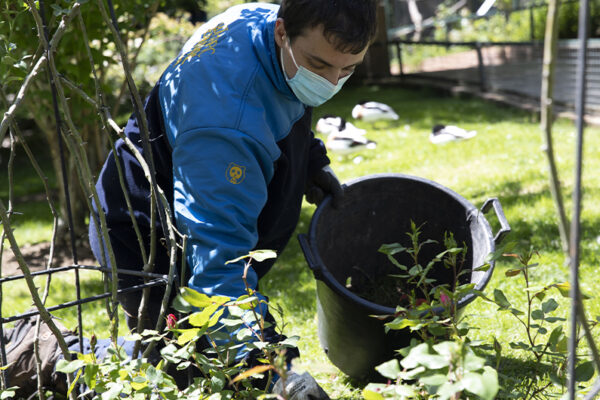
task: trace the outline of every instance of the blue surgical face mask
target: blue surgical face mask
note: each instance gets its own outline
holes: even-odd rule
[[[333,84],[325,78],[297,64],[291,48],[291,44],[288,38],[287,43],[292,60],[297,69],[295,76],[289,79],[284,67],[283,56],[283,48],[280,54],[282,68],[287,82],[295,95],[301,102],[309,106],[316,107],[324,103],[336,94],[340,90],[351,74],[339,79],[337,85]]]

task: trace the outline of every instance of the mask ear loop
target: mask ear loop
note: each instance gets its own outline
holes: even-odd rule
[[[291,46],[291,41],[287,35],[285,35],[281,38],[286,42],[287,42],[287,47],[288,47],[291,58],[296,68],[298,69],[300,68],[297,63],[294,56]],[[285,37],[286,39],[283,38]]]

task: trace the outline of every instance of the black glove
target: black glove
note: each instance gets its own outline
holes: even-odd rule
[[[306,200],[310,203],[319,205],[327,195],[332,195],[332,205],[335,209],[340,205],[343,195],[343,188],[340,183],[335,174],[329,165],[327,165],[320,170],[309,180],[305,192]]]
[[[273,389],[273,393],[283,397],[288,400],[330,400],[330,398],[325,391],[321,388],[313,377],[307,372],[300,374],[290,372],[286,377],[285,381],[281,378],[276,382]]]

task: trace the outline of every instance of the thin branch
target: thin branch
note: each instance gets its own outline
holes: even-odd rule
[[[170,251],[169,263],[170,265],[168,276],[168,280],[155,329],[159,331],[163,328],[164,318],[163,318],[167,308],[173,283],[173,279],[175,271],[177,254],[177,244],[174,227],[171,218],[171,212],[169,203],[162,189],[157,185],[156,187],[158,198],[165,211],[166,223],[161,226],[166,227],[169,239]],[[150,169],[143,156],[127,136],[126,137],[117,126],[117,131],[120,132],[120,136],[134,156],[135,156],[143,170],[146,177],[150,182]],[[143,353],[146,358],[157,342],[151,342]],[[111,120],[111,125],[115,128],[115,123]]]
[[[558,21],[559,0],[549,0],[546,24],[544,47],[541,93],[541,128],[543,132],[545,142],[543,148],[546,154],[548,161],[548,169],[550,176],[550,186],[551,192],[559,218],[558,226],[562,247],[565,254],[569,255],[569,244],[568,221],[565,210],[560,181],[554,155],[552,132],[553,106],[553,91],[555,64],[555,60],[557,51],[558,33]]]
[[[7,112],[5,112],[4,116],[0,124],[0,140],[3,139],[11,121],[13,120],[15,114],[21,105],[23,99],[24,99],[28,89],[33,80],[37,75],[40,71],[41,67],[46,61],[46,56],[41,56],[40,58],[26,77],[17,94],[13,102],[10,106]]]
[[[5,233],[9,242],[13,253],[18,263],[30,292],[33,301],[44,323],[46,323],[56,338],[64,358],[69,362],[71,358],[67,345],[58,327],[54,323],[51,316],[43,305],[38,293],[29,268],[21,252],[18,244],[15,239],[4,202],[0,199],[0,218],[1,218]]]
[[[130,62],[131,70],[135,69],[137,65],[137,60],[143,46],[147,40],[149,35],[149,30],[151,22],[156,13],[160,2],[156,1],[151,8],[148,13],[149,14],[147,23],[144,28],[144,32],[141,38],[141,43],[137,47],[134,54],[131,58]],[[112,110],[111,115],[117,115],[119,111],[121,104],[122,99],[128,86],[127,80],[125,79],[122,84],[118,95]]]
[[[46,55],[42,54],[26,77],[21,87],[9,109],[5,114],[0,124],[0,141],[4,138],[9,123],[20,106],[30,85],[39,72],[40,67],[45,63]],[[74,3],[70,10],[62,19],[53,36],[48,45],[51,52],[55,51],[67,28],[69,22],[79,11],[79,3]],[[25,0],[34,14],[33,10],[36,10],[31,0]],[[40,34],[40,41],[46,44],[45,36]],[[39,13],[37,17],[34,15],[34,18],[38,23]]]
[[[82,32],[87,54],[89,60],[95,87],[96,99],[93,103],[98,112],[102,122],[102,129],[106,134],[108,138],[116,161],[118,159],[116,150],[112,138],[108,129],[107,118],[111,116],[107,114],[107,109],[100,86],[95,67],[90,47],[85,24],[81,15],[79,15],[79,24]],[[147,258],[141,234],[130,199],[128,191],[123,178],[123,174],[121,166],[119,162],[116,162],[120,184],[122,189],[131,218],[132,222],[140,247],[143,262],[147,264]]]
[[[171,216],[170,207],[162,191],[156,182],[155,169],[152,152],[149,143],[149,131],[147,123],[147,119],[140,96],[132,76],[128,60],[126,49],[117,29],[116,20],[111,20],[105,7],[103,0],[96,0],[102,17],[110,28],[121,57],[121,61],[133,102],[135,115],[139,126],[142,139],[142,143],[147,159],[147,161],[142,157],[138,160],[144,168],[144,172],[150,184],[152,191],[156,191],[158,196],[156,199],[160,201],[157,205],[161,226],[167,230],[169,238],[169,276],[156,326],[156,330],[160,331],[164,325],[163,317],[167,308],[173,283],[173,277],[175,273],[177,253],[177,243],[171,220]],[[144,352],[144,356],[147,356],[157,343],[151,342]],[[135,147],[136,146],[132,146],[135,153],[139,153]],[[130,142],[127,138],[126,143]]]
[[[154,252],[151,252],[151,256],[148,260],[144,243],[131,203],[128,191],[123,177],[123,173],[119,157],[113,140],[107,129],[107,120],[111,117],[108,113],[108,109],[104,103],[90,48],[88,47],[87,33],[84,22],[80,15],[79,21],[86,45],[86,49],[93,74],[96,92],[96,100],[94,103],[102,121],[102,129],[106,132],[114,157],[119,179],[120,185],[125,198],[128,210],[131,217],[133,227],[139,244],[145,272],[152,272],[154,268]],[[146,306],[150,295],[150,288],[148,287],[143,289],[142,296],[138,310],[138,322],[137,331],[141,332],[147,308]],[[151,204],[151,226],[154,231],[155,219],[155,202],[152,195]],[[141,345],[141,341],[137,340],[134,346],[133,357],[137,357]],[[154,240],[155,234],[151,235]],[[147,277],[144,281],[147,282]]]
[[[81,87],[77,85],[63,75],[59,75],[59,79],[70,89],[74,92],[78,94],[82,99],[92,106],[93,106],[98,109],[100,108],[96,100],[92,99]]]
[[[93,210],[91,199],[100,204],[99,198],[95,187],[93,178],[84,148],[84,144],[78,131],[71,117],[70,112],[53,58],[52,52],[48,52],[48,65],[51,78],[55,83],[58,100],[61,102],[64,119],[69,129],[69,134],[63,133],[66,143],[71,153],[76,159],[76,169],[86,200],[89,209]],[[116,341],[118,329],[118,318],[116,318],[117,306],[117,300],[118,278],[115,259],[111,244],[108,239],[108,231],[104,212],[101,207],[97,207],[100,218],[100,224],[104,234],[105,244],[108,250],[113,270],[112,283],[112,314],[110,314],[112,327],[112,337]],[[32,6],[32,12],[35,16],[36,22],[41,21],[36,8]],[[74,9],[79,10],[79,3],[74,3],[72,10]],[[42,33],[42,26],[38,26],[38,31]],[[65,23],[65,18],[62,19],[61,24]],[[26,0],[29,4],[32,0]]]
[[[585,315],[585,311],[583,307],[583,302],[580,295],[577,303],[578,307],[578,321],[583,328],[585,337],[588,343],[592,357],[594,363],[596,368],[596,371],[600,372],[600,354],[596,345],[590,328]]]

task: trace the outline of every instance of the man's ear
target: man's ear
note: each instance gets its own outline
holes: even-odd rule
[[[280,48],[283,47],[285,35],[286,35],[284,23],[284,20],[281,18],[277,18],[275,26],[274,34],[276,43]]]

